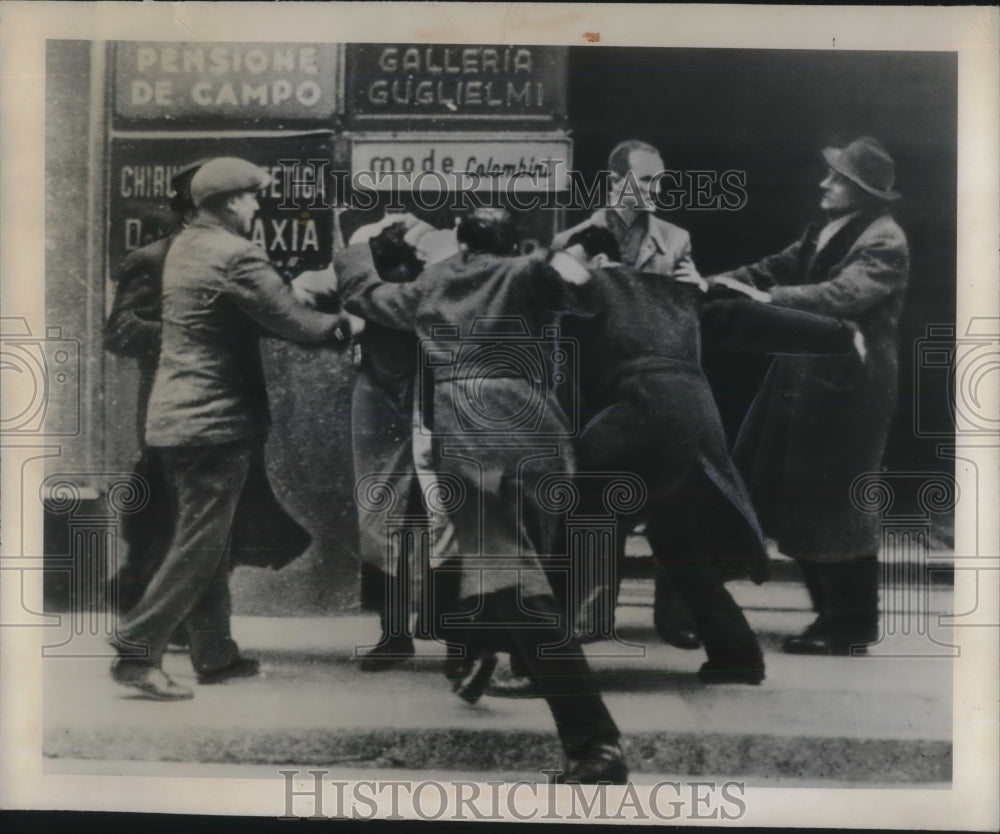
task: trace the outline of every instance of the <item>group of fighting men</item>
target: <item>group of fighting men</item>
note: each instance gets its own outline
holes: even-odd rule
[[[193,695],[162,672],[162,653],[182,624],[201,684],[256,674],[257,662],[241,656],[229,633],[228,571],[232,562],[283,564],[309,541],[271,493],[261,455],[269,421],[258,336],[343,344],[352,336],[361,350],[352,414],[365,601],[381,612],[383,638],[361,661],[372,672],[412,655],[411,599],[425,612],[415,633],[446,643],[452,688],[469,701],[486,692],[546,699],[568,760],[561,780],[622,782],[628,777],[618,733],[588,667],[580,639],[614,636],[613,613],[625,537],[642,522],[657,566],[656,626],[663,640],[684,648],[705,647],[702,682],[758,684],[764,679],[764,657],[746,618],[722,583],[739,575],[763,582],[767,564],[764,532],[799,561],[818,616],[806,632],[786,640],[785,651],[843,655],[877,640],[877,530],[848,499],[854,477],[878,467],[894,403],[896,331],[908,269],[905,236],[885,209],[895,198],[893,161],[878,142],[865,136],[843,149],[828,148],[821,206],[829,220],[783,252],[732,273],[703,279],[693,264],[689,234],[654,215],[653,185],[664,166],[655,147],[624,141],[611,152],[609,205],[555,238],[549,250],[520,255],[515,219],[503,209],[477,209],[451,229],[434,229],[411,215],[395,216],[356,231],[329,273],[308,273],[286,283],[247,237],[268,174],[244,160],[218,157],[178,174],[177,194],[190,193],[193,217],[154,257],[140,249],[125,265],[107,330],[109,348],[123,352],[126,296],[144,295],[160,344],[143,350],[151,389],[145,421],[145,457],[162,478],[160,562],[122,607],[112,677],[164,701]],[[727,349],[777,354],[736,445],[736,469],[700,359],[702,339]],[[424,513],[415,535],[390,535],[386,507],[365,504],[365,488],[386,486],[408,518]],[[594,558],[586,539],[567,534],[566,512],[611,523],[612,535]],[[150,524],[124,532],[132,550],[141,550],[153,537]],[[498,652],[510,653],[512,678],[490,682]],[[574,361],[545,365],[566,343],[580,347]],[[632,496],[608,499],[615,478],[630,485]]]

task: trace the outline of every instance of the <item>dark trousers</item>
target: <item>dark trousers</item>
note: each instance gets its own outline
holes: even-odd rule
[[[173,522],[169,496],[159,449],[144,447],[132,473],[133,477],[148,494],[148,500],[140,511],[123,515],[121,521],[121,536],[127,547],[126,560],[117,572],[109,589],[109,595],[118,613],[124,613],[137,604],[149,582],[162,562],[170,543]]]
[[[502,643],[510,651],[512,664],[528,676],[550,708],[565,754],[571,758],[578,756],[588,745],[600,743],[617,743],[621,735],[604,702],[579,641],[567,632],[566,619],[552,596],[532,597],[519,603],[515,589],[489,593],[484,600],[484,614],[489,622],[502,622],[508,624],[502,636]],[[550,625],[541,625],[539,615],[546,615],[554,622]],[[494,646],[499,635],[490,634],[489,643]],[[547,653],[545,647],[559,648]],[[465,642],[474,644],[475,631],[472,639]]]
[[[727,549],[740,547],[713,534],[720,528],[715,512],[719,500],[707,478],[699,472],[692,472],[679,489],[666,496],[653,492],[653,504],[647,514],[647,533],[657,567],[669,577],[690,614],[709,659],[725,665],[753,666],[763,662],[763,656],[756,637],[742,610],[725,587],[720,561],[725,561]]]
[[[876,554],[867,554],[854,560],[835,562],[818,562],[801,559],[797,560],[818,618],[809,631],[847,643],[870,643],[878,640],[878,601],[879,565]]]
[[[716,447],[725,448],[717,413],[696,397],[687,403],[690,414],[683,410],[686,401],[665,410],[661,398],[654,397],[646,388],[662,393],[667,383],[656,375],[634,377],[637,389],[634,399],[623,398],[596,418],[580,440],[578,457],[580,472],[612,473],[618,471],[635,473],[644,483],[646,499],[636,518],[619,520],[619,534],[626,532],[631,522],[643,519],[656,566],[656,615],[658,627],[682,627],[688,615],[711,660],[728,665],[758,665],[763,657],[756,638],[741,610],[723,584],[725,577],[719,564],[740,562],[744,552],[758,545],[734,519],[738,512],[703,471],[698,452],[714,431]],[[581,491],[586,512],[606,513],[601,480],[582,479]],[[624,550],[622,538],[616,545],[615,559],[622,559]],[[674,387],[681,392],[689,377],[679,376]]]
[[[169,499],[174,519],[171,541],[167,553],[137,604],[120,618],[113,643],[124,656],[139,657],[159,667],[168,640],[176,628],[184,621],[190,639],[192,662],[197,672],[208,672],[228,665],[238,658],[238,649],[230,634],[230,600],[228,582],[228,545],[236,508],[245,484],[257,439],[211,446],[160,448]]]

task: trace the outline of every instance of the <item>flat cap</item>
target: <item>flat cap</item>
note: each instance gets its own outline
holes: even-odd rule
[[[233,157],[218,157],[205,162],[193,177],[190,188],[192,198],[196,206],[201,206],[205,200],[214,195],[244,191],[255,191],[265,188],[271,181],[270,175],[261,168],[248,161]]]

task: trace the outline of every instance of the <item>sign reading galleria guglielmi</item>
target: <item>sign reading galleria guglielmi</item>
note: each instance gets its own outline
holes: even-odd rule
[[[349,112],[359,120],[436,117],[450,119],[477,118],[550,119],[565,108],[565,48],[556,47],[489,45],[352,44],[347,47]]]

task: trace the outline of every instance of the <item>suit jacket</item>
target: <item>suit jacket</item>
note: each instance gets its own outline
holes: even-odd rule
[[[634,264],[628,264],[638,271],[655,273],[670,276],[680,261],[691,255],[690,235],[687,231],[650,213],[648,217],[648,229],[640,246],[639,256]],[[608,229],[607,212],[612,209],[602,209],[597,211],[588,219],[556,235],[552,244],[553,249],[564,249],[570,237],[577,232],[592,225]]]
[[[832,237],[823,249],[816,251],[817,227],[811,227],[801,239],[777,254],[728,274],[770,292],[775,305],[850,319],[864,334],[868,353],[863,363],[854,353],[834,356],[780,356],[774,361],[739,433],[735,453],[764,527],[786,553],[806,559],[842,561],[877,551],[880,540],[880,517],[861,510],[851,487],[858,475],[880,471],[885,441],[896,403],[898,327],[909,270],[908,244],[902,230],[888,212],[882,211],[857,215]]]
[[[270,418],[259,343],[260,335],[275,335],[296,341],[317,343],[342,338],[347,330],[342,316],[317,312],[299,303],[260,248],[228,227],[223,219],[202,211],[176,238],[165,260],[163,283],[163,322],[161,352],[147,414],[146,443],[152,446],[194,446],[226,443],[266,433]]]
[[[157,367],[161,341],[161,305],[164,264],[176,234],[158,240],[129,254],[123,262],[118,278],[113,306],[104,327],[104,347],[117,355],[136,358],[139,370],[137,417],[140,443],[143,439],[148,400]],[[312,538],[284,509],[273,492],[267,474],[263,453],[261,448],[255,453],[235,515],[230,549],[233,563],[279,569],[303,553]],[[118,587],[121,594],[136,601],[162,560],[169,542],[172,525],[169,496],[161,459],[156,449],[143,448],[134,470],[135,476],[144,480],[150,493],[150,499],[141,511],[122,517],[122,536],[128,546],[129,570],[119,577],[120,582],[134,582],[135,587]]]

